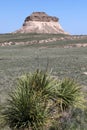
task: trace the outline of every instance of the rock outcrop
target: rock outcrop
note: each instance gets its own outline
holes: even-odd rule
[[[58,22],[59,19],[56,17],[49,16],[44,12],[33,12],[30,16],[26,17],[25,22],[26,23],[28,21],[36,21],[45,22],[49,22],[53,21],[54,22]]]
[[[33,12],[30,16],[26,17],[25,21],[24,21],[23,25],[20,29],[15,32],[16,33],[41,33],[56,34],[62,33],[65,34],[69,34],[65,32],[59,23],[59,19],[56,17],[49,16],[44,12]]]

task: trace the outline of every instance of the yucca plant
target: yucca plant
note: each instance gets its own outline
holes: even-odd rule
[[[7,101],[5,105],[1,111],[2,120],[2,124],[7,125],[12,129],[15,130],[25,130],[26,127],[29,130],[40,130],[44,128],[44,126],[50,126],[52,121],[53,119],[53,122],[56,118],[60,124],[60,119],[64,117],[64,112],[69,112],[71,106],[72,107],[79,107],[79,105],[82,109],[84,98],[81,92],[81,87],[73,80],[69,79],[65,79],[61,81],[60,81],[56,78],[53,77],[45,72],[43,72],[39,70],[38,70],[33,73],[28,74],[21,76],[18,80],[17,86],[15,88],[9,95],[9,99]]]
[[[67,109],[71,106],[84,108],[84,100],[85,102],[84,97],[82,90],[81,85],[79,85],[76,81],[72,79],[67,78],[65,79],[64,79],[59,82],[58,81],[58,85],[56,85],[54,97],[55,103],[55,105],[59,105],[58,106],[61,110],[62,111],[66,110]]]
[[[24,75],[19,78],[18,80],[17,87],[9,94],[9,98],[7,102],[7,103],[3,109],[2,114],[4,117],[5,122],[6,120],[6,124],[10,126],[10,128],[15,129],[23,129],[28,128],[30,130],[30,129],[35,130],[43,129],[43,125],[44,127],[49,118],[49,111],[48,113],[49,103],[50,91],[52,91],[52,89],[54,82],[47,74],[42,72],[42,71],[37,70],[37,71],[31,74]]]
[[[72,123],[70,122],[72,119],[72,110],[74,110],[78,109],[84,112],[85,107],[85,103],[84,94],[83,94],[81,85],[80,85],[74,80],[69,78],[65,78],[67,79],[64,79],[60,81],[58,81],[58,83],[55,88],[55,93],[53,97],[54,104],[52,106],[53,110],[54,108],[55,110],[53,114],[55,114],[55,117],[53,123],[56,125],[52,125],[50,129],[59,130],[61,129],[62,130],[66,129],[67,130],[68,130],[64,125],[65,124],[67,124],[68,121],[68,126],[67,128],[69,127],[71,130],[71,127],[74,127],[75,125],[73,121],[72,124],[69,123]],[[74,118],[76,118],[75,116]],[[70,125],[72,125],[73,124],[73,126]]]

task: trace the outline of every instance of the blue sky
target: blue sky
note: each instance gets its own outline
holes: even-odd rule
[[[58,17],[60,19],[59,22],[65,31],[69,32],[71,34],[87,34],[87,0],[42,0],[44,1],[40,0],[0,0],[0,33],[7,33],[12,32],[18,29],[22,26],[23,23],[25,18],[33,12],[37,11],[41,11],[45,12],[49,15]]]

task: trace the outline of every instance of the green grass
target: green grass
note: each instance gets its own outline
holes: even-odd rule
[[[9,41],[16,42],[23,42],[35,40],[41,40],[55,37],[64,37],[68,35],[60,34],[31,34],[33,33],[29,34],[31,33],[27,34],[22,34],[18,33],[14,34],[10,33],[11,34],[0,34],[0,43],[3,42],[11,42]]]
[[[0,93],[2,93],[2,94],[12,86],[14,80],[19,76],[24,73],[36,70],[38,68],[44,70],[48,69],[48,71],[52,71],[52,75],[56,75],[60,77],[58,78],[69,77],[73,78],[78,81],[82,84],[86,86],[87,84],[87,75],[84,74],[84,72],[87,72],[87,47],[83,48],[84,47],[78,48],[56,48],[58,47],[51,48],[51,47],[49,48],[29,46],[11,46],[7,47],[0,47]]]
[[[23,75],[19,78],[15,88],[9,93],[9,97],[6,101],[6,103],[1,106],[0,115],[0,126],[3,127],[7,125],[15,130],[17,130],[16,127],[19,130],[21,130],[21,128],[32,128],[32,130],[45,130],[42,128],[46,127],[46,129],[50,127],[50,125],[52,125],[54,121],[61,122],[61,124],[57,124],[57,126],[61,129],[64,123],[61,121],[63,120],[68,117],[67,116],[63,113],[67,113],[69,118],[71,119],[72,113],[71,108],[79,108],[82,113],[84,109],[85,111],[85,107],[84,102],[85,104],[84,94],[82,91],[81,86],[71,79],[70,78],[62,80],[61,81],[56,78],[52,77],[53,76],[47,73],[48,72],[43,72],[39,70],[38,70],[33,73],[28,73],[30,74]]]
[[[87,90],[86,85],[87,87],[87,75],[84,74],[84,72],[87,72],[87,47],[83,47],[77,48],[78,47],[69,48],[65,48],[59,47],[67,44],[80,43],[87,43],[87,39],[78,40],[71,40],[61,41],[43,44],[23,45],[16,45],[10,46],[0,47],[0,102],[4,102],[6,100],[8,91],[14,87],[15,80],[21,75],[26,73],[35,71],[38,68],[44,70],[48,69],[47,70],[52,73],[52,75],[57,76],[61,79],[66,77],[73,78],[83,85],[84,91]],[[0,42],[9,41],[17,41],[15,40],[23,41],[39,39],[45,39],[51,37],[58,37],[58,35],[49,35],[43,34],[45,35],[33,34],[21,34],[21,37],[20,34],[18,34],[12,35],[14,34],[3,34],[5,35],[0,35]],[[59,37],[61,36],[63,35],[59,35]]]
[[[29,33],[25,34],[16,33],[14,34],[10,33],[8,34],[0,34],[0,43],[7,42],[14,42],[12,43],[17,42],[24,42],[36,40],[36,41],[49,39],[50,37],[50,39],[53,38],[60,38],[58,39],[63,38],[64,38],[64,40],[60,40],[56,42],[53,42],[52,45],[58,45],[56,44],[60,45],[62,44],[62,45],[80,43],[87,43],[87,36],[85,35],[79,35],[81,36],[77,35],[73,35],[73,36],[62,34],[34,34],[36,33],[31,34],[33,33],[29,34],[31,33],[27,34]],[[70,37],[71,39],[66,39]],[[74,38],[75,36],[76,38]],[[73,37],[74,39],[72,39]],[[50,44],[49,42],[48,44]]]

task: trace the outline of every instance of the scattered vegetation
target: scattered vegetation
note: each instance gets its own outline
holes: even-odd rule
[[[34,130],[40,129],[47,130],[87,130],[87,103],[84,104],[84,95],[87,99],[87,95],[84,94],[87,93],[87,47],[83,47],[77,48],[73,47],[65,48],[64,45],[83,43],[87,43],[87,36],[69,36],[72,38],[70,39],[65,35],[60,34],[58,35],[53,34],[51,35],[43,34],[45,35],[37,34],[0,34],[0,45],[1,47],[2,42],[23,42],[32,41],[32,39],[37,41],[41,40],[45,40],[55,38],[63,39],[61,40],[45,43],[38,44],[22,45],[2,46],[0,49],[0,114],[3,116],[0,116],[0,124],[1,130],[9,130],[8,125],[13,129],[25,128],[26,127],[30,129],[30,126]],[[18,80],[18,83],[14,89],[14,87],[16,78],[20,77]],[[34,72],[38,68],[43,71],[38,71]],[[50,72],[51,70],[51,75],[46,72]],[[31,72],[31,74],[27,74],[27,72]],[[5,126],[7,124],[6,128],[1,128]],[[38,114],[33,115],[34,112]],[[74,81],[76,80],[79,84]],[[81,83],[82,87],[79,86]],[[24,114],[25,118],[22,117]],[[22,77],[19,76],[23,75]],[[8,95],[9,92],[9,97]]]
[[[9,98],[5,104],[5,105],[1,110],[1,117],[3,118],[0,118],[2,120],[1,125],[2,126],[7,125],[11,128],[15,130],[18,129],[24,129],[26,128],[30,130],[34,130],[49,129],[53,129],[53,127],[51,126],[53,122],[57,122],[57,126],[59,129],[63,129],[65,120],[67,117],[67,120],[71,119],[72,109],[80,109],[80,111],[83,111],[85,107],[84,106],[85,100],[80,86],[73,80],[69,79],[65,79],[61,81],[56,78],[55,76],[55,78],[45,72],[43,72],[39,70],[36,71],[36,72],[29,74],[24,75],[19,78],[16,88],[9,94]]]
[[[20,33],[22,34],[18,33],[14,33],[16,34],[12,33],[14,34],[11,33],[7,34],[0,34],[0,43],[5,42],[25,42],[35,40],[42,40],[55,37],[59,37],[59,38],[63,36],[64,37],[68,35],[60,34],[38,34],[32,33],[34,34],[30,33],[32,34],[28,33],[30,34],[25,33],[25,34]]]
[[[17,44],[15,43],[23,44],[23,42],[24,42],[30,46],[32,46],[32,44],[36,45],[37,46],[41,46],[41,45],[45,46],[49,46],[50,43],[50,46],[56,46],[54,45],[58,46],[71,45],[75,44],[73,45],[80,43],[82,44],[87,43],[87,35],[73,35],[57,34],[45,34],[29,33],[24,33],[26,34],[18,33],[11,33],[7,34],[0,34],[0,46],[13,45]],[[10,43],[8,44],[3,44],[5,43]],[[39,43],[41,44],[38,44]]]

